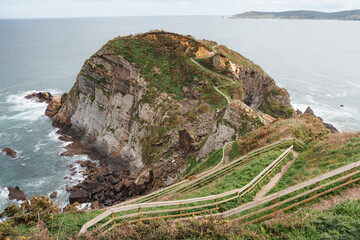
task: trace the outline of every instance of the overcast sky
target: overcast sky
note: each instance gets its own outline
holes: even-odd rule
[[[143,16],[176,15],[231,15],[251,10],[262,11],[309,10],[330,11],[336,11],[352,9],[360,9],[360,0],[0,0],[0,18],[39,18],[62,17],[90,17],[113,16]]]

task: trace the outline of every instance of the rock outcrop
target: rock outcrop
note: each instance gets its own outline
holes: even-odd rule
[[[9,193],[8,196],[10,200],[15,200],[19,201],[21,200],[25,200],[27,199],[23,191],[17,186],[15,188],[10,186],[8,188]]]
[[[50,103],[51,103],[53,96],[52,97],[51,93],[47,92],[34,92],[24,97],[27,99],[34,99],[38,102],[45,102],[49,104]]]
[[[46,115],[50,117],[53,117],[59,112],[62,105],[65,102],[67,94],[66,93],[64,94],[55,96],[52,98],[50,103],[49,103],[45,112],[45,116]]]
[[[198,159],[206,157],[209,153],[222,147],[224,143],[235,139],[262,125],[255,110],[276,103],[283,109],[291,107],[286,90],[281,90],[279,95],[275,82],[256,65],[245,65],[241,62],[231,63],[226,54],[236,54],[224,51],[219,57],[204,41],[198,41],[188,36],[162,32],[152,32],[138,35],[116,38],[108,43],[86,61],[77,77],[76,82],[68,94],[53,98],[46,112],[48,116],[53,116],[53,125],[61,128],[66,132],[77,136],[80,144],[103,158],[101,167],[86,171],[87,178],[84,182],[70,189],[70,202],[92,201],[95,207],[107,206],[134,196],[143,194],[160,187],[172,184],[179,178],[189,159],[194,156]],[[187,60],[192,57],[201,58],[214,58],[220,68],[229,65],[239,77],[234,77],[234,85],[229,85],[228,93],[244,98],[232,101],[230,105],[223,95],[212,86],[215,84],[220,87],[224,79],[215,74],[210,74]],[[276,111],[269,111],[270,116]]]
[[[315,117],[316,117],[321,120],[321,121],[327,129],[328,129],[333,133],[338,133],[339,131],[331,124],[324,122],[322,118],[321,117],[317,117],[314,112],[309,105],[308,108],[305,110],[304,114],[309,114]]]
[[[4,149],[0,150],[9,156],[13,158],[16,158],[17,156],[17,152],[10,148],[2,148]]]

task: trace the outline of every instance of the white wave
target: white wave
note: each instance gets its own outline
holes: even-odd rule
[[[360,84],[355,83],[351,82],[346,82],[358,88],[360,88]]]
[[[34,92],[40,92],[36,90],[31,90],[33,91],[18,92],[20,93],[14,95],[10,95],[6,98],[6,102],[12,105],[9,110],[10,112],[14,112],[18,113],[12,116],[6,116],[5,115],[6,119],[15,120],[22,120],[35,121],[42,118],[46,118],[44,114],[47,104],[45,103],[41,103],[37,102],[33,99],[26,99],[25,96]],[[59,94],[62,92],[54,89],[47,89],[46,92],[49,92],[53,94]]]
[[[37,143],[34,147],[34,149],[35,147],[34,152],[38,152],[41,148],[42,146],[46,146],[48,144],[44,143],[40,143],[42,142],[40,140],[39,143]]]
[[[54,128],[55,129],[51,130],[47,136],[50,140],[57,142],[64,142],[59,139],[59,138],[61,135],[57,133],[58,129]]]
[[[8,197],[9,192],[7,188],[7,187],[2,188],[1,186],[0,188],[0,206],[4,205],[9,200]]]

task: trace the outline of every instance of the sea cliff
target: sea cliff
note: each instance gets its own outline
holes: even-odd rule
[[[86,61],[77,77],[76,81],[69,93],[55,99],[49,106],[47,111],[48,115],[53,117],[53,125],[59,127],[76,136],[82,145],[101,156],[106,169],[90,175],[84,183],[75,187],[71,191],[81,191],[84,201],[98,201],[100,205],[110,205],[129,197],[145,193],[173,183],[194,165],[202,160],[228,142],[236,139],[253,130],[278,118],[288,118],[293,116],[294,111],[290,103],[290,97],[287,91],[276,86],[275,81],[258,66],[238,53],[214,42],[203,40],[197,40],[192,37],[159,31],[142,34],[120,37],[110,41]],[[99,175],[107,182],[125,173],[126,177],[125,183],[115,189],[116,183],[112,183],[102,191],[99,181]]]

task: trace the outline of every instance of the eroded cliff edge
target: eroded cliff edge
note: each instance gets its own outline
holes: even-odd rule
[[[131,196],[144,193],[160,187],[174,183],[189,166],[191,161],[200,161],[212,152],[222,147],[224,143],[234,140],[275,118],[290,118],[294,113],[287,91],[276,86],[275,81],[264,72],[261,68],[239,54],[223,46],[218,46],[214,41],[196,40],[190,36],[185,36],[164,32],[151,32],[147,33],[116,38],[108,43],[86,61],[77,77],[76,82],[71,90],[49,106],[48,115],[53,116],[53,124],[79,136],[82,144],[101,155],[106,161],[109,171],[103,172],[105,179],[115,171],[129,171],[131,177],[115,189],[119,182],[112,174],[113,186],[103,190],[99,189],[99,183],[90,184],[97,181],[95,177],[76,189],[85,190],[89,201],[99,201],[101,205],[110,205]],[[113,200],[105,202],[96,197],[99,191],[107,198]],[[129,185],[142,189],[129,194]],[[203,67],[196,66],[195,61]]]

